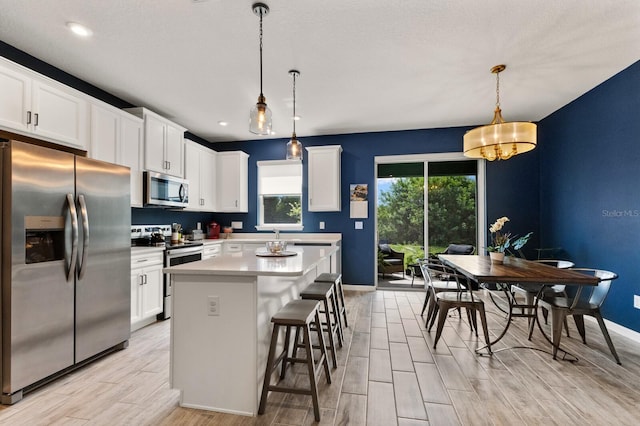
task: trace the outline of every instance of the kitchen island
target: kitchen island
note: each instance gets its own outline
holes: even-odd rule
[[[180,406],[253,416],[257,411],[270,340],[272,315],[288,302],[299,297],[299,293],[321,273],[331,271],[332,257],[337,253],[338,247],[293,247],[286,249],[296,255],[287,257],[257,257],[255,248],[163,269],[170,274],[173,284],[173,312],[171,320],[171,387],[181,391]]]

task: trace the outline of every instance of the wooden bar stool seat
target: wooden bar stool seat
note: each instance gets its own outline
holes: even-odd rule
[[[337,273],[321,273],[313,282],[330,282],[334,283],[335,287],[335,291],[337,296],[338,301],[338,305],[340,313],[343,317],[343,320],[341,319],[343,327],[347,328],[348,324],[346,308],[343,287],[342,283],[341,274]]]
[[[342,330],[340,326],[339,314],[335,291],[335,287],[333,283],[314,283],[308,285],[305,289],[300,292],[300,297],[304,300],[308,299],[321,302],[322,306],[319,312],[325,316],[325,320],[322,324],[324,329],[327,333],[326,345],[331,354],[334,368],[337,368],[336,346],[335,342],[336,338],[341,348],[343,344]],[[298,336],[296,334],[296,348],[294,348],[294,353],[300,345]]]
[[[287,304],[271,318],[273,329],[258,413],[263,414],[266,408],[267,398],[269,391],[288,393],[311,395],[313,404],[315,421],[320,422],[317,380],[321,370],[324,369],[327,383],[331,384],[331,376],[328,363],[319,309],[320,302],[313,300],[293,300]],[[310,384],[309,388],[288,387],[270,383],[272,374],[282,361],[280,380],[284,379],[288,364],[299,362],[307,364]],[[294,350],[293,356],[289,356],[290,337],[292,328],[296,328],[296,336],[302,331],[304,349],[306,354],[304,358],[297,358]],[[315,361],[311,339],[312,323],[316,331],[319,343],[320,357]],[[276,357],[276,351],[280,327],[285,327],[285,337],[283,351]]]

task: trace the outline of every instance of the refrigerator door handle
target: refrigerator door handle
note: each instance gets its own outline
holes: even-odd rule
[[[82,219],[83,231],[83,250],[81,258],[81,261],[78,266],[78,278],[82,279],[84,275],[88,252],[89,242],[89,221],[87,209],[84,195],[78,195],[78,201],[80,205],[80,211]]]
[[[70,281],[74,279],[74,275],[77,258],[78,232],[78,221],[76,208],[73,196],[74,194],[68,193],[66,197],[69,208],[72,228],[71,256],[71,257],[67,274],[67,281]]]

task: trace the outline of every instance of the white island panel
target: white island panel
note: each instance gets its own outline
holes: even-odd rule
[[[304,247],[294,249],[299,253],[294,257],[266,258],[256,256],[253,250],[235,253],[165,269],[173,275],[173,309],[171,333],[171,387],[181,390],[180,406],[245,415],[256,415],[272,330],[271,317],[288,302],[298,298],[301,291],[321,273],[330,271],[331,256],[337,248]],[[218,315],[209,315],[209,296],[218,297]]]

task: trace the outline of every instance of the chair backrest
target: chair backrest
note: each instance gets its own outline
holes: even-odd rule
[[[433,291],[434,284],[433,280],[442,280],[451,282],[451,281],[455,282],[458,290],[458,292],[471,291],[471,287],[464,284],[466,283],[465,277],[458,274],[454,269],[436,261],[436,263],[430,259],[421,259],[418,260],[425,282],[425,286],[427,287],[427,291]],[[471,296],[473,300],[473,295],[471,295]]]
[[[473,254],[476,248],[472,245],[464,244],[449,244],[449,245],[443,254],[460,255],[468,255]]]
[[[533,262],[535,262],[544,264],[555,267],[561,269],[567,269],[572,268],[576,265],[573,262],[565,260],[549,259],[540,259]],[[565,284],[559,285],[553,285],[552,288],[557,292],[562,292],[565,288]]]
[[[593,287],[588,299],[589,303],[593,304],[599,307],[603,304],[609,292],[612,281],[618,278],[617,274],[613,272],[604,270],[585,268],[571,268],[572,270],[589,275],[599,278],[599,282],[598,285]]]
[[[546,264],[557,268],[564,269],[572,268],[576,265],[573,262],[565,260],[549,259],[542,259],[538,260],[535,260],[535,262],[540,263]]]

